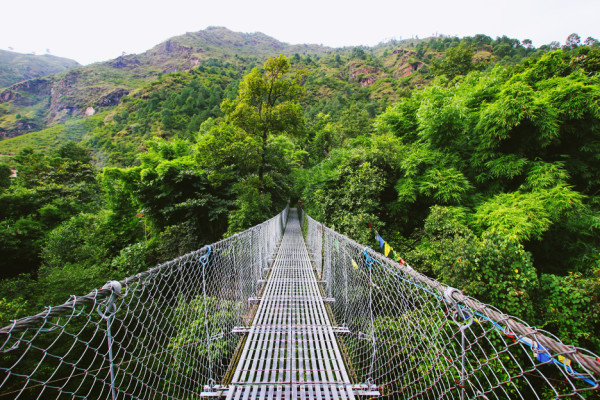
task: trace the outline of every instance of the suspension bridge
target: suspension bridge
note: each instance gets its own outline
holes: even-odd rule
[[[338,233],[298,211],[286,209],[277,216],[246,231],[121,281],[109,281],[103,288],[95,290],[0,329],[0,399],[199,399],[203,398],[242,399],[511,399],[600,398],[600,357],[586,350],[567,345],[555,337],[421,274],[406,264],[399,264]]]

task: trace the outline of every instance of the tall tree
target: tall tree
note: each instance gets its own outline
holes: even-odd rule
[[[446,75],[449,79],[453,79],[455,76],[468,74],[471,70],[481,69],[484,65],[480,63],[475,63],[473,60],[473,48],[462,43],[459,46],[453,47],[447,50],[443,59],[432,62],[431,69],[436,75]]]
[[[12,175],[12,171],[9,165],[5,163],[0,163],[0,192],[1,192],[9,187],[11,182],[10,181],[10,176]]]
[[[531,39],[524,39],[522,43],[525,49],[525,56],[527,56],[529,50],[533,47],[533,43],[532,43]]]
[[[571,33],[567,38],[565,43],[566,47],[572,49],[577,48],[580,44],[581,40],[580,36],[576,33]]]
[[[236,99],[232,101],[228,99],[224,100],[221,106],[226,115],[228,120],[252,136],[259,138],[262,142],[261,153],[261,160],[258,170],[259,179],[262,185],[265,171],[267,148],[267,141],[270,135],[285,133],[292,135],[296,135],[302,132],[303,120],[303,111],[299,101],[303,91],[302,82],[304,75],[304,71],[299,71],[290,75],[290,62],[286,56],[281,55],[277,57],[270,58],[265,62],[263,72],[255,68],[244,78],[240,85],[239,93]]]

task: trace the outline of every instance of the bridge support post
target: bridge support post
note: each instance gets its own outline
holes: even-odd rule
[[[203,304],[203,315],[204,321],[203,321],[205,332],[206,349],[207,349],[209,368],[209,381],[213,381],[213,374],[212,359],[210,345],[210,330],[208,314],[207,310],[208,304],[207,305],[206,273],[206,269],[208,265],[212,250],[212,246],[207,246],[207,250],[205,254],[201,256],[199,260],[202,265],[202,282]]]
[[[459,290],[448,286],[443,293],[444,299],[449,307],[453,308],[455,312],[454,317],[455,315],[454,321],[459,326],[459,330],[461,334],[461,378],[457,385],[461,390],[461,400],[464,400],[465,395],[466,369],[466,347],[465,343],[466,339],[466,330],[473,324],[474,320],[473,314],[468,313],[464,308],[460,306],[458,302],[453,296],[454,293],[460,293]]]
[[[102,319],[104,319],[107,323],[107,328],[106,332],[107,338],[109,362],[109,366],[111,382],[111,396],[113,400],[116,400],[115,375],[114,370],[113,347],[113,338],[111,332],[111,328],[112,322],[116,313],[116,305],[115,303],[116,297],[120,294],[122,287],[119,281],[110,281],[101,288],[104,289],[109,289],[112,291],[111,295],[106,304],[104,311],[100,310],[102,305],[99,305],[97,310]]]

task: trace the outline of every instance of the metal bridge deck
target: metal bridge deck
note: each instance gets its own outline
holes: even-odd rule
[[[296,210],[291,210],[284,236],[269,276],[253,322],[249,330],[243,351],[227,393],[227,400],[260,399],[354,399],[354,393],[326,309],[321,291],[303,239]]]

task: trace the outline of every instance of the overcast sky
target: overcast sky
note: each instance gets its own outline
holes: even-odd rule
[[[262,32],[279,40],[293,44],[313,43],[336,47],[358,45],[373,45],[391,38],[427,37],[437,33],[448,35],[464,36],[482,33],[494,37],[504,35],[522,40],[528,38],[537,46],[556,41],[563,43],[570,33],[576,32],[584,39],[589,36],[600,38],[600,0],[465,0],[449,1],[317,0],[288,1],[284,0],[112,0],[4,0],[0,6],[0,49],[8,50],[10,46],[17,52],[44,54],[48,49],[51,54],[74,59],[83,64],[115,58],[123,52],[140,53],[171,37],[204,29],[209,26],[224,26],[235,31],[246,32]]]

